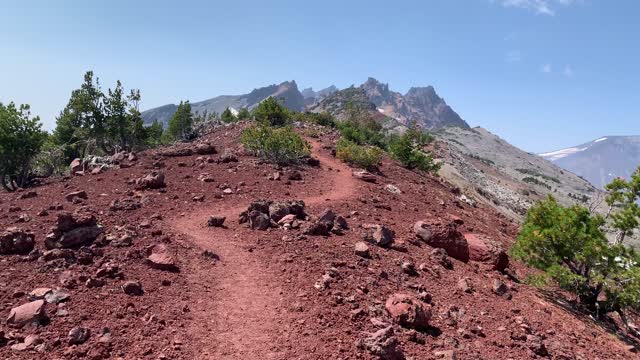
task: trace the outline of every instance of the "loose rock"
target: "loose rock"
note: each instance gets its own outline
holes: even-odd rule
[[[226,219],[226,217],[222,216],[212,216],[208,219],[207,224],[208,226],[213,227],[223,227],[223,225]]]
[[[8,325],[14,327],[21,327],[30,323],[42,323],[48,319],[46,312],[46,304],[44,300],[36,300],[11,309],[7,322]]]
[[[78,326],[71,329],[68,334],[68,344],[71,345],[77,345],[81,344],[85,342],[89,339],[91,333],[89,328],[78,327]]]
[[[123,290],[125,294],[133,296],[139,296],[143,295],[144,292],[142,286],[139,282],[135,281],[126,281],[122,286],[122,290]]]
[[[420,330],[428,328],[431,317],[431,310],[430,305],[424,303],[411,295],[407,294],[396,293],[390,296],[384,306],[394,322],[404,327]]]
[[[12,227],[5,230],[0,236],[0,255],[20,254],[22,255],[27,254],[33,250],[35,246],[35,238],[34,234],[16,227]]]
[[[369,258],[370,256],[369,247],[367,246],[365,242],[359,242],[355,244],[355,249],[354,247],[355,254],[364,258]]]

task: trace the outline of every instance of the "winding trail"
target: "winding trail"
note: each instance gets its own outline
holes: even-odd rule
[[[192,289],[199,289],[190,295],[190,308],[193,320],[188,332],[193,341],[199,341],[203,351],[196,355],[196,359],[282,359],[287,357],[285,351],[296,344],[288,344],[287,337],[293,319],[289,319],[288,310],[285,306],[285,296],[274,273],[277,262],[262,258],[249,250],[250,242],[239,236],[241,227],[236,220],[239,213],[247,208],[248,202],[214,209],[200,209],[169,222],[175,230],[189,236],[194,245],[204,250],[209,250],[221,258],[215,265],[206,266],[196,263],[190,264],[189,279]],[[319,142],[312,142],[312,155],[318,158],[323,169],[319,180],[326,184],[320,192],[299,194],[291,198],[304,200],[307,206],[329,203],[353,197],[356,192],[357,185],[349,167],[322,151]],[[226,216],[228,228],[209,228],[205,224],[211,214]],[[334,171],[327,171],[327,167],[331,167]]]

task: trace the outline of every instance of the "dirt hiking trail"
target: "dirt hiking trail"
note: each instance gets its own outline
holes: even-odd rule
[[[213,261],[190,265],[190,282],[194,288],[203,290],[193,294],[191,299],[193,320],[188,332],[191,341],[198,341],[202,347],[201,352],[195,356],[199,359],[283,359],[288,357],[286,352],[291,323],[295,321],[288,312],[284,295],[274,274],[274,265],[269,260],[252,253],[249,241],[240,235],[243,225],[238,224],[237,217],[249,205],[250,201],[238,204],[229,204],[224,208],[200,209],[171,221],[172,227],[177,231],[187,235],[194,245],[219,257],[219,261],[212,265]],[[294,194],[289,198],[303,200],[307,206],[326,204],[353,197],[356,192],[357,182],[351,175],[351,169],[323,151],[319,143],[312,141],[312,155],[320,160],[321,168],[331,168],[332,171],[322,171],[321,182],[327,185],[312,193]],[[207,218],[212,215],[226,216],[225,228],[206,227]],[[254,236],[261,236],[260,232],[256,231]]]

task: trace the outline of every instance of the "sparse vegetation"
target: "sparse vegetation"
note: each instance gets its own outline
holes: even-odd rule
[[[270,162],[281,165],[289,165],[297,162],[302,158],[309,155],[311,147],[309,143],[307,142],[290,127],[273,128],[266,125],[262,124],[252,126],[244,130],[242,134],[241,141],[246,150],[250,151]]]
[[[529,169],[517,168],[515,170],[523,174],[533,176],[539,177],[545,180],[554,182],[558,184],[560,184],[561,183],[559,179],[539,172],[539,171],[533,169]]]
[[[267,125],[277,127],[286,125],[289,121],[291,115],[289,110],[279,101],[275,97],[270,97],[259,103],[259,104],[253,111],[253,115],[257,121]]]
[[[246,120],[251,119],[251,114],[249,110],[245,107],[242,107],[238,112],[237,117],[236,115],[237,120]]]
[[[111,153],[123,150],[139,149],[148,145],[148,133],[144,127],[139,107],[141,95],[139,90],[132,89],[127,96],[121,82],[117,81],[114,89],[108,89],[106,95],[102,90],[98,79],[94,75],[92,71],[87,71],[84,77],[84,81],[80,88],[73,91],[69,101],[56,120],[56,127],[53,133],[53,143],[61,147],[68,161],[77,157],[82,157],[88,152]]]
[[[521,231],[511,251],[513,256],[543,271],[561,287],[576,294],[582,305],[600,315],[613,311],[618,312],[626,326],[628,323],[624,311],[630,308],[637,309],[640,301],[640,257],[631,249],[623,246],[624,235],[637,228],[640,213],[637,202],[640,197],[640,169],[637,169],[630,181],[618,179],[606,187],[609,192],[607,203],[618,208],[608,219],[591,213],[587,208],[577,205],[566,208],[558,204],[552,196],[538,203],[529,210]],[[620,231],[620,235],[615,243],[609,243],[602,229],[610,218],[609,225]]]
[[[583,203],[585,204],[589,202],[591,198],[589,196],[582,194],[578,194],[568,193],[568,197],[569,197],[577,201],[578,202]]]
[[[522,180],[523,182],[532,184],[544,187],[550,190],[552,189],[550,185],[542,181],[541,181],[534,177],[528,176],[529,177],[524,177]]]
[[[221,113],[220,117],[221,121],[225,123],[229,123],[237,121],[238,119],[232,112],[228,107]]]
[[[487,165],[493,166],[494,164],[495,166],[495,162],[489,159],[481,157],[481,156],[474,154],[467,154],[469,157],[479,161]]]
[[[295,112],[292,117],[294,121],[306,122],[315,124],[321,126],[332,128],[337,127],[335,118],[328,112],[317,113],[307,112]]]
[[[191,132],[193,123],[193,117],[191,111],[191,106],[189,101],[181,101],[176,111],[172,117],[169,121],[166,136],[171,140],[187,139],[190,132]]]
[[[434,140],[430,135],[429,135],[412,128],[406,131],[404,135],[392,137],[389,143],[389,150],[392,156],[400,162],[405,167],[409,169],[418,169],[424,171],[436,173],[440,169],[441,164],[435,163],[432,156],[422,151],[422,148]]]
[[[613,227],[619,231],[616,239],[617,243],[622,243],[627,235],[631,235],[634,229],[638,227],[640,223],[640,207],[637,202],[640,198],[640,167],[634,171],[629,180],[625,180],[619,177],[615,179],[604,188],[609,192],[606,201],[610,208],[608,216],[611,220]],[[618,211],[611,211],[616,208]]]
[[[348,163],[361,168],[368,169],[372,169],[380,163],[383,154],[383,150],[377,147],[369,145],[359,145],[344,138],[341,138],[338,143],[336,149],[336,157]]]
[[[21,105],[17,108],[14,103],[10,103],[6,106],[0,103],[0,182],[7,191],[13,191],[20,187],[25,187],[29,182],[33,174],[32,170],[33,160],[40,150],[48,136],[41,128],[40,118],[31,116],[29,105]]]
[[[387,148],[387,142],[383,133],[382,132],[382,125],[374,120],[366,110],[349,104],[347,107],[347,118],[338,124],[338,129],[340,130],[342,137],[351,142],[360,145],[369,145],[376,146],[383,149]]]

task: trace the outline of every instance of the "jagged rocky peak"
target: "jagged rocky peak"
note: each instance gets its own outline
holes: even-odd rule
[[[365,92],[371,101],[378,106],[379,106],[390,100],[389,98],[391,94],[390,92],[388,83],[382,83],[373,77],[369,77],[365,83],[360,86]]]
[[[442,100],[437,94],[433,86],[429,85],[430,86],[422,87],[411,87],[407,92],[404,97],[421,96],[431,99],[435,101],[440,101]]]
[[[305,88],[305,89],[301,91],[301,93],[305,99],[319,99],[327,96],[339,90],[338,89],[335,85],[334,85],[332,85],[328,87],[318,91],[314,91],[312,87]]]

